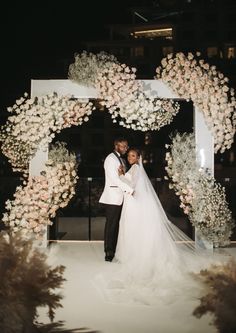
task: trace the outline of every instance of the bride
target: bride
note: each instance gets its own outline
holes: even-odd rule
[[[195,282],[190,272],[196,272],[206,267],[215,260],[213,255],[205,254],[195,249],[193,241],[186,236],[183,232],[169,221],[142,164],[141,155],[137,149],[131,149],[128,153],[128,161],[131,166],[128,172],[124,174],[121,167],[119,171],[120,178],[134,189],[133,195],[125,194],[123,206],[120,221],[119,233],[116,254],[117,263],[110,265],[113,267],[104,275],[99,279],[103,281],[103,291],[109,300],[115,302],[136,302],[146,304],[153,304],[162,298],[166,301],[170,301],[170,296],[186,293],[188,288],[192,294]]]

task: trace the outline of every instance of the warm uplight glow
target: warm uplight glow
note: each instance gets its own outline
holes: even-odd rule
[[[227,53],[227,57],[228,59],[233,58],[235,58],[236,56],[236,47],[228,47]]]
[[[138,37],[152,38],[159,37],[172,37],[172,28],[162,28],[158,29],[152,29],[146,30],[136,31],[130,34],[137,38]]]

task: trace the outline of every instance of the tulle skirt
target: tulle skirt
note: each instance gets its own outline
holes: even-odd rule
[[[125,195],[121,216],[116,255],[116,260],[108,265],[107,270],[95,277],[95,282],[107,301],[111,302],[134,303],[153,305],[160,302],[168,303],[176,301],[181,297],[189,298],[196,297],[201,294],[201,287],[196,279],[194,274],[208,267],[213,263],[220,263],[230,259],[224,255],[212,254],[207,252],[195,250],[194,242],[190,239],[178,228],[169,221],[157,196],[151,184],[143,176],[140,183],[139,183],[133,196],[129,195]]]

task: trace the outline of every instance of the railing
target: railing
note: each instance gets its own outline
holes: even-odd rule
[[[104,183],[104,178],[80,178],[76,186],[76,194],[71,200],[68,206],[57,211],[57,215],[53,222],[53,226],[49,228],[49,239],[54,240],[103,240],[103,233],[105,222],[105,213],[103,205],[99,204],[99,199],[103,189]],[[179,206],[179,200],[174,191],[169,189],[168,182],[162,178],[152,178],[151,180],[154,187],[164,208],[169,219],[189,236],[193,237],[193,229],[187,217]],[[19,177],[0,177],[0,210],[1,216],[5,209],[5,200],[12,199],[16,187],[23,182]],[[236,178],[222,178],[217,180],[226,188],[227,199],[234,217],[236,217],[236,207],[235,203],[236,195]],[[236,239],[235,234],[232,239]]]
[[[76,194],[68,206],[64,209],[58,211],[57,217],[50,233],[50,239],[75,240],[103,240],[103,234],[105,222],[105,211],[103,205],[99,204],[99,199],[103,189],[104,183],[104,178],[80,178],[76,190]],[[169,189],[168,181],[167,181],[162,178],[152,178],[151,180],[161,202],[169,219],[190,237],[194,238],[194,231],[187,217],[179,206],[179,198],[175,195],[174,191]],[[234,217],[236,216],[236,209],[235,205],[236,193],[236,178],[223,178],[218,180],[225,188],[228,202]],[[236,240],[236,234],[232,236]]]

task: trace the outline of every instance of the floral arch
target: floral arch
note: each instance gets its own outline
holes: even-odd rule
[[[23,97],[16,101],[13,107],[7,110],[12,113],[3,129],[0,138],[3,153],[7,156],[14,170],[23,172],[27,177],[23,185],[17,188],[14,200],[5,202],[7,211],[4,215],[3,221],[14,230],[22,229],[27,233],[31,231],[38,236],[45,235],[45,226],[51,223],[50,218],[56,215],[56,210],[60,207],[66,206],[73,194],[76,181],[76,164],[75,157],[67,152],[63,144],[56,147],[48,154],[47,147],[57,132],[73,125],[79,125],[88,120],[94,107],[89,99],[99,97],[102,105],[106,106],[115,123],[118,118],[121,125],[135,130],[157,130],[171,122],[179,109],[179,105],[174,99],[179,98],[192,100],[195,111],[195,122],[194,127],[195,137],[194,160],[198,170],[211,169],[211,181],[208,181],[210,176],[204,172],[205,185],[211,188],[215,186],[212,178],[214,166],[214,151],[223,152],[231,146],[234,137],[236,120],[235,113],[236,102],[233,89],[229,89],[227,85],[228,79],[218,72],[214,66],[210,66],[196,56],[190,53],[186,56],[182,53],[178,53],[175,57],[171,54],[162,60],[161,66],[157,68],[155,80],[136,80],[135,69],[119,63],[116,58],[103,52],[97,55],[84,52],[75,56],[75,61],[69,68],[69,80],[32,80],[31,93],[31,98]],[[225,201],[225,196],[221,195],[223,188],[220,194],[222,199],[218,204],[216,210],[224,211],[224,221],[217,222],[218,218],[217,213],[208,225],[204,224],[204,218],[210,216],[208,210],[201,220],[203,227],[197,224],[196,216],[190,221],[197,226],[206,237],[210,235],[209,240],[222,244],[228,240],[232,229],[232,217]],[[191,215],[191,209],[194,205],[194,194],[189,196],[188,188],[197,194],[197,189],[189,188],[189,181],[181,182],[173,171],[174,144],[171,153],[167,153],[167,171],[177,195],[180,195],[181,204],[187,215]],[[176,142],[182,142],[180,137]],[[186,200],[187,193],[190,199]]]

